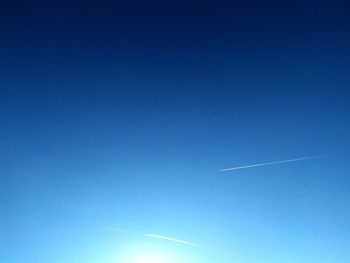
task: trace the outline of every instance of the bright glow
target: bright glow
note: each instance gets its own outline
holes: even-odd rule
[[[194,262],[193,257],[189,251],[194,249],[189,246],[179,246],[178,244],[171,242],[165,242],[161,240],[152,239],[150,240],[145,240],[149,242],[139,244],[135,244],[129,247],[125,247],[125,249],[123,249],[123,253],[119,254],[119,260],[113,261],[116,263],[184,263]]]
[[[130,253],[128,257],[127,258],[126,263],[180,263],[185,262],[179,258],[174,251],[171,251],[164,248],[158,247],[159,248],[144,247],[144,248],[128,252]]]
[[[137,257],[130,263],[175,263],[174,261],[170,260],[170,259],[160,255],[141,255]]]

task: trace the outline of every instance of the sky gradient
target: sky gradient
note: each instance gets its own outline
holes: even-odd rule
[[[176,255],[178,263],[339,263],[350,262],[350,151],[350,34],[350,5],[340,1],[306,1],[102,1],[98,2],[52,1],[1,1],[0,9],[0,261],[5,263],[129,263],[126,258],[154,250]],[[321,158],[232,171],[219,172],[225,168],[313,156],[327,155]],[[200,244],[194,247],[148,238],[144,234],[167,236]],[[125,229],[133,233],[117,233],[109,228]]]

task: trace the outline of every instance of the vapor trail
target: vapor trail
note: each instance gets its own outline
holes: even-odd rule
[[[178,239],[155,234],[143,234],[144,237],[153,238],[169,241],[180,243],[182,244],[192,246],[197,247],[201,246],[199,244],[188,241]],[[106,227],[106,229],[110,231],[122,233],[129,234],[135,234],[134,232],[120,228],[110,227]]]
[[[147,237],[159,239],[164,240],[175,242],[187,245],[196,247],[200,247],[200,245],[199,244],[188,241],[178,239],[164,236],[153,234],[146,234],[143,236]]]
[[[223,172],[225,171],[238,170],[243,169],[256,167],[263,166],[278,164],[284,163],[301,161],[306,160],[320,158],[325,157],[325,155],[319,155],[315,156],[311,156],[300,158],[292,159],[277,161],[262,163],[248,165],[232,167],[230,168],[220,169],[219,171]]]

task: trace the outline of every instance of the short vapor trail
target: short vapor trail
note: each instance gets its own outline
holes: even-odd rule
[[[143,234],[143,236],[148,238],[152,238],[169,241],[178,243],[191,246],[197,247],[201,246],[199,244],[188,241],[183,240],[165,236],[154,234]],[[120,228],[110,227],[106,227],[106,229],[110,231],[117,232],[125,234],[135,234],[134,232]]]
[[[199,247],[200,245],[196,243],[194,243],[187,241],[174,238],[158,235],[152,234],[151,234],[146,234],[143,236],[147,237],[159,239],[164,240],[175,242],[191,246]]]
[[[256,167],[263,166],[278,164],[285,163],[301,161],[306,160],[320,158],[325,157],[325,155],[320,155],[316,156],[311,156],[300,158],[292,159],[277,161],[262,163],[248,165],[232,167],[230,168],[220,169],[219,171],[223,172],[225,171],[238,170],[243,169]]]

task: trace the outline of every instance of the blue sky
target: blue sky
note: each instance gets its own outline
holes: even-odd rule
[[[177,255],[177,262],[206,263],[342,262],[350,261],[350,204],[349,153],[350,116],[349,61],[349,6],[338,1],[268,2],[240,1],[172,2],[53,2],[36,1],[31,3],[17,2],[1,3],[0,84],[0,183],[0,261],[8,263],[36,262],[138,263],[128,259],[144,252]],[[326,154],[324,158],[218,173],[222,168],[310,156]],[[200,248],[144,237],[148,233],[174,237],[201,244]],[[129,229],[132,235],[110,231],[110,227]]]

